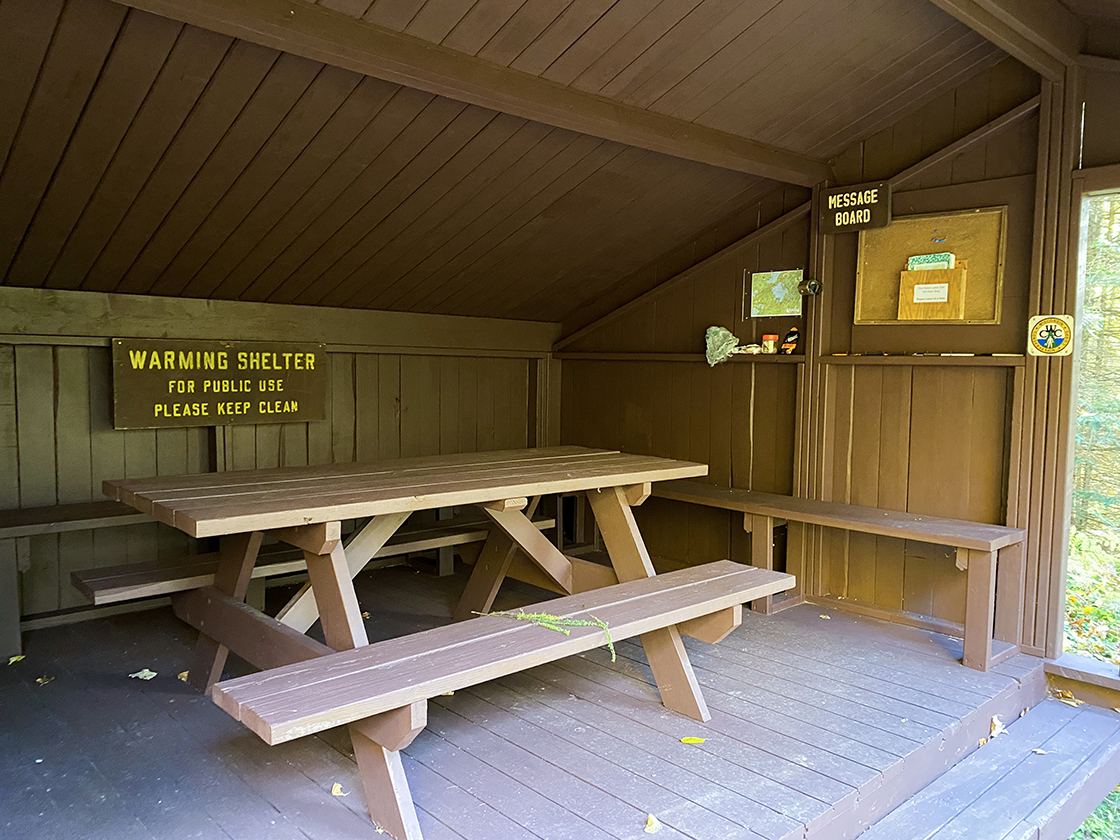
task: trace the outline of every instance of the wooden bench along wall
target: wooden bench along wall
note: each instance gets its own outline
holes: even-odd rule
[[[30,538],[39,535],[131,525],[152,521],[149,517],[120,502],[107,500],[96,502],[36,507],[0,511],[0,657],[22,653],[20,635],[19,572],[30,566]]]
[[[421,834],[399,754],[426,725],[426,700],[607,644],[607,634],[598,626],[571,627],[569,635],[504,616],[485,616],[337,653],[270,619],[272,643],[264,646],[253,641],[261,635],[229,630],[236,621],[250,621],[246,606],[211,589],[189,593],[189,598],[223,600],[227,627],[217,632],[237,646],[230,649],[251,663],[271,670],[217,683],[211,691],[216,703],[272,745],[348,723],[372,819],[395,840],[421,840]],[[741,603],[792,588],[792,576],[725,560],[526,606],[523,611],[605,622],[613,642],[673,626],[681,633],[714,644],[741,623]],[[662,695],[680,689],[657,678]],[[192,610],[184,604],[180,615],[190,620]],[[293,664],[274,668],[285,655]],[[691,670],[686,675],[699,696]],[[702,701],[699,716],[708,718]]]
[[[724,487],[686,479],[656,483],[652,492],[657,497],[737,511],[744,514],[744,529],[752,534],[752,564],[760,568],[773,569],[773,531],[775,518],[810,524],[955,547],[957,555],[956,565],[968,574],[965,616],[963,665],[984,671],[1018,651],[1022,622],[1023,578],[1022,545],[1026,532],[1017,528],[929,516]],[[774,605],[770,597],[751,604],[754,609],[770,613]]]

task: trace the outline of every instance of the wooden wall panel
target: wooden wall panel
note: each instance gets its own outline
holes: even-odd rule
[[[569,360],[563,363],[562,442],[708,463],[708,481],[721,485],[788,493],[792,485],[793,437],[797,364],[735,362],[712,369],[707,364],[689,362]],[[733,530],[742,528],[742,519],[727,512],[650,499],[635,512],[653,552],[680,562],[697,562],[731,556]]]
[[[427,353],[331,352],[327,419],[320,422],[210,428],[113,430],[112,425],[111,352],[102,339],[91,339],[86,344],[0,344],[0,459],[11,468],[0,471],[0,509],[97,500],[104,479],[204,472],[216,469],[248,469],[528,446],[530,423],[536,424],[537,403],[531,404],[530,371],[534,363],[527,358],[482,356],[464,357]],[[22,612],[27,615],[83,606],[85,601],[70,584],[70,571],[174,556],[199,550],[184,534],[159,523],[30,538],[30,568],[21,574]]]
[[[1009,458],[1010,396],[1014,369],[931,366],[897,366],[827,365],[832,437],[832,496],[837,501],[1004,525]],[[837,532],[826,536],[824,560],[828,590],[819,593],[836,595],[880,607],[924,615],[955,623],[962,623],[966,577],[956,569],[953,548],[887,538]]]

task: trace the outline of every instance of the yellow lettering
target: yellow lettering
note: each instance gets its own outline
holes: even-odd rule
[[[306,358],[305,360],[306,370],[313,370],[315,362],[315,354],[309,353],[305,354]]]
[[[284,369],[289,369],[290,367],[291,357],[294,355],[291,353],[283,353],[284,363]]]
[[[160,361],[160,356],[158,352],[152,352],[149,363],[149,369],[162,369],[163,367]]]
[[[175,369],[175,352],[171,350],[164,351],[164,367],[169,370]]]
[[[147,354],[147,351],[131,350],[129,352],[131,364],[133,369],[138,369],[143,370],[145,367],[145,362]]]
[[[223,370],[228,369],[228,353],[224,351],[220,351],[218,354],[218,369]]]
[[[178,365],[180,370],[189,370],[194,368],[194,357],[192,352],[188,352],[180,351],[178,355]]]
[[[242,351],[237,354],[238,360],[238,370],[244,370],[248,368],[248,359],[249,353]]]

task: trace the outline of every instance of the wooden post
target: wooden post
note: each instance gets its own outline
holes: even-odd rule
[[[991,660],[996,574],[996,552],[969,550],[965,621],[964,626],[964,652],[962,661],[965,666],[984,671],[988,670]]]
[[[744,514],[744,525],[751,533],[751,566],[773,571],[773,517]],[[750,602],[752,610],[765,614],[773,613],[773,596],[766,596]]]
[[[677,628],[670,626],[663,629],[642,634],[640,638],[663,702],[666,707],[700,721],[707,721],[711,717]],[[587,497],[620,583],[654,576],[654,569],[629,505],[624,488],[615,487],[596,491],[588,491]]]
[[[19,579],[15,540],[0,540],[0,658],[21,655]]]
[[[1020,646],[1022,642],[1022,627],[1024,611],[1023,601],[1025,569],[1023,559],[1023,543],[1003,547],[998,553],[997,567],[994,639]]]
[[[252,572],[264,533],[257,531],[243,534],[221,536],[219,565],[215,575],[214,588],[238,601],[243,601],[247,593]],[[189,674],[189,683],[205,694],[219,680],[228,655],[228,648],[204,633],[200,633]]]

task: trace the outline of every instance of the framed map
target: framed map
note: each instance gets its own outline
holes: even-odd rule
[[[792,316],[800,316],[802,312],[802,298],[798,288],[803,278],[803,269],[792,270],[751,273],[748,280],[748,272],[744,270],[745,299],[749,294],[749,318]]]

